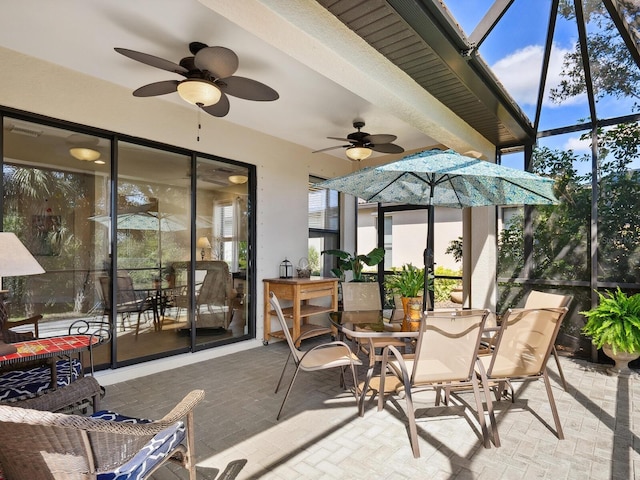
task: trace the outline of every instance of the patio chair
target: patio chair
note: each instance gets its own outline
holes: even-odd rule
[[[384,348],[381,368],[380,391],[378,398],[378,410],[384,410],[386,398],[384,387],[388,375],[392,375],[402,381],[402,387],[397,391],[404,394],[406,401],[406,414],[409,425],[410,441],[414,457],[419,458],[420,454],[413,397],[418,392],[433,389],[436,393],[435,407],[440,407],[441,396],[448,402],[450,391],[459,388],[467,389],[472,388],[476,404],[476,415],[482,432],[484,448],[489,448],[491,441],[486,423],[480,386],[486,388],[486,378],[476,376],[475,369],[479,361],[477,353],[486,319],[489,314],[489,310],[460,310],[444,313],[429,313],[421,323],[417,341],[415,354],[403,356],[393,345]],[[490,396],[487,400],[487,407],[493,431],[494,421]]]
[[[347,344],[341,341],[334,341],[318,345],[305,352],[299,350],[295,347],[297,339],[293,339],[278,300],[274,293],[270,291],[270,303],[280,323],[289,348],[289,353],[275,390],[277,394],[282,382],[289,360],[293,359],[295,366],[295,371],[277,415],[277,420],[279,420],[284,406],[300,370],[307,371],[315,371],[333,368],[340,368],[340,385],[344,387],[344,371],[346,367],[350,367],[354,388],[354,394],[356,401],[356,407],[358,407],[358,388],[356,370],[355,366],[363,364],[351,350]],[[312,332],[307,330],[306,334]]]
[[[341,283],[342,295],[343,311],[376,310],[382,310],[382,304],[379,284],[372,282],[345,282]],[[376,362],[382,361],[382,349],[388,345],[393,345],[404,350],[406,345],[403,339],[388,337],[384,338],[379,338],[359,339],[357,342],[358,347],[363,353],[369,357],[369,367],[367,371],[367,375],[366,384],[375,396],[375,389],[371,388],[371,380]],[[360,392],[365,395],[368,392]]]
[[[98,412],[90,417],[47,412],[0,405],[0,437],[7,439],[0,450],[0,463],[6,477],[15,480],[65,479],[70,480],[93,478],[101,479],[124,478],[148,479],[156,469],[170,460],[189,470],[189,480],[196,480],[193,423],[193,408],[204,396],[204,390],[193,390],[182,401],[160,420],[155,421],[135,419],[104,411]]]
[[[497,390],[496,397],[500,400],[507,384],[511,390],[513,401],[514,395],[512,383],[516,381],[531,381],[543,379],[556,428],[558,439],[564,439],[563,433],[547,372],[547,363],[561,324],[567,312],[567,307],[560,308],[536,309],[509,309],[502,319],[494,349],[491,355],[481,356],[478,372],[482,376],[486,375],[490,388]],[[493,435],[499,443],[497,428]],[[488,392],[486,396],[490,400]]]
[[[133,280],[127,272],[118,271],[116,279],[116,315],[121,314],[122,329],[125,330],[125,319],[129,318],[132,314],[137,314],[137,319],[135,333],[136,338],[139,333],[141,318],[142,314],[153,309],[153,303],[146,291],[136,290],[134,288]],[[104,304],[104,315],[110,315],[112,310],[111,301],[111,279],[107,276],[99,277],[100,286]]]
[[[37,315],[21,320],[9,320],[10,314],[10,303],[3,299],[0,299],[0,340],[1,340],[7,343],[14,343],[39,337],[39,327],[38,322],[42,319],[42,315]],[[21,327],[26,325],[30,325],[32,331],[23,332],[17,332],[13,330],[16,327]]]
[[[196,329],[209,329],[226,330],[231,322],[233,315],[236,292],[233,288],[233,280],[228,265],[225,261],[208,261],[204,278],[196,293],[195,300],[195,322]],[[180,310],[189,307],[189,297],[186,287],[182,292],[177,294],[174,299],[174,304],[178,309],[177,317],[180,315]]]
[[[532,290],[528,295],[524,305],[524,309],[541,308],[558,308],[565,307],[569,308],[570,304],[574,297],[570,295],[564,295],[554,294]],[[568,388],[557,351],[555,344],[555,342],[552,347],[552,353],[556,362],[558,371],[564,389],[566,392]]]

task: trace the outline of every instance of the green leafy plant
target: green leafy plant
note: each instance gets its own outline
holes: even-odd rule
[[[598,306],[588,311],[580,312],[589,319],[581,331],[586,335],[590,336],[594,345],[599,348],[608,344],[616,355],[618,351],[629,353],[640,353],[640,293],[629,296],[618,287],[617,291],[613,292],[608,291],[604,294],[599,293],[599,302]]]
[[[365,255],[356,255],[342,250],[334,249],[321,251],[322,254],[333,255],[338,258],[338,267],[331,270],[334,275],[344,281],[344,275],[346,271],[353,271],[353,281],[358,282],[363,281],[362,272],[365,265],[374,266],[381,262],[384,258],[385,252],[384,248],[377,247]]]
[[[456,288],[461,286],[461,280],[450,278],[438,278],[434,283],[434,296],[436,302],[448,302],[450,299],[451,292]],[[454,277],[462,275],[462,270],[454,270],[446,268],[442,266],[438,266],[435,271],[435,275],[442,276]]]
[[[400,270],[391,275],[387,276],[385,281],[386,287],[394,293],[402,296],[403,297],[415,297],[422,296],[424,291],[424,268],[418,268],[410,263],[408,264],[404,264]]]

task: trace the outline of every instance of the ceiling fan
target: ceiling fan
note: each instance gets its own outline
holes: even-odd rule
[[[137,97],[157,96],[177,92],[186,101],[199,107],[207,113],[217,117],[224,117],[229,112],[230,106],[227,95],[254,101],[273,101],[279,98],[279,94],[272,88],[258,81],[244,77],[233,75],[240,64],[237,55],[230,49],[218,46],[211,47],[201,42],[191,42],[188,47],[193,56],[183,57],[178,64],[152,55],[123,48],[115,48],[115,51],[127,57],[150,66],[182,75],[185,80],[166,80],[152,83],[138,88],[132,94]]]
[[[330,139],[348,142],[347,144],[330,147],[314,151],[313,153],[323,152],[339,148],[346,148],[346,154],[349,159],[357,161],[367,159],[373,151],[384,153],[403,153],[405,149],[391,142],[396,140],[398,136],[387,134],[381,134],[371,135],[360,130],[366,125],[363,121],[354,121],[352,126],[358,130],[350,134],[346,138],[326,137]]]

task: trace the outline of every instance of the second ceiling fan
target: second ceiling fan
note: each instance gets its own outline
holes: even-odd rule
[[[334,137],[326,137],[330,139],[348,142],[347,144],[339,145],[314,151],[313,153],[322,152],[340,148],[345,148],[347,157],[352,160],[357,161],[363,160],[369,157],[373,151],[392,154],[403,153],[405,149],[391,142],[396,140],[397,136],[389,134],[377,134],[373,135],[360,131],[366,124],[362,121],[354,121],[353,126],[357,131],[350,134],[346,138]]]

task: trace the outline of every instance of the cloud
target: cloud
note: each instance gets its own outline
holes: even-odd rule
[[[582,140],[578,137],[572,137],[567,139],[562,148],[563,151],[572,150],[577,154],[584,153],[591,153],[591,143],[590,139]]]
[[[493,71],[509,93],[519,105],[536,105],[544,50],[542,45],[530,45],[518,50],[499,60],[491,67]],[[549,101],[549,91],[560,84],[563,59],[571,50],[561,48],[554,44],[552,48],[548,71],[543,105],[547,107],[559,106]],[[580,96],[564,101],[563,106],[582,102],[584,98]]]

